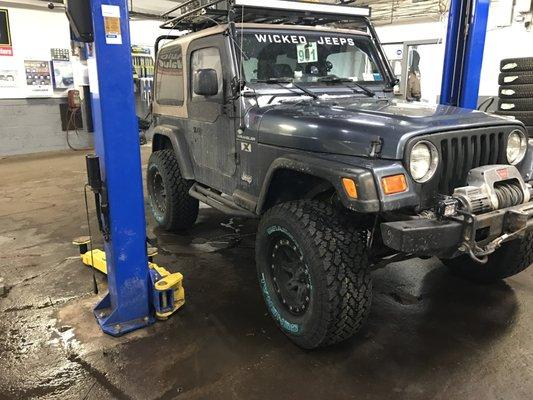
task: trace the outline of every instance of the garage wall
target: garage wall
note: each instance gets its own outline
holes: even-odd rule
[[[69,149],[66,139],[66,133],[61,130],[60,103],[66,103],[66,91],[49,91],[38,96],[26,89],[25,81],[24,60],[50,60],[50,48],[70,48],[70,37],[68,21],[63,11],[32,8],[4,7],[0,1],[0,8],[8,8],[13,43],[14,57],[0,57],[0,69],[17,69],[18,89],[0,88],[0,156]],[[155,39],[159,34],[157,21],[132,21],[130,25],[133,44],[152,47]],[[69,137],[71,144],[76,148],[87,147],[92,144],[93,135],[80,132],[80,134],[71,133]]]
[[[4,156],[67,149],[66,133],[61,130],[61,121],[59,113],[59,104],[65,100],[57,98],[41,99],[8,99],[0,100],[0,156]],[[83,148],[89,146],[92,138],[81,134],[69,133],[69,143],[76,148]]]

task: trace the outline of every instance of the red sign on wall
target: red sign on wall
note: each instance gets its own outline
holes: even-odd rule
[[[0,56],[13,56],[13,50],[10,30],[8,10],[6,9],[0,9]]]

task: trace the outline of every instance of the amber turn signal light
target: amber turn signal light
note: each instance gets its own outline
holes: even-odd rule
[[[406,179],[404,174],[395,175],[384,177],[381,180],[383,190],[386,195],[394,194],[403,192],[407,190],[407,184]]]
[[[345,190],[347,194],[350,198],[356,199],[358,196],[356,185],[354,181],[352,179],[348,178],[342,178],[342,183]]]

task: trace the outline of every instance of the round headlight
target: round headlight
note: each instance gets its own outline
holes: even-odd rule
[[[521,162],[526,154],[527,148],[527,140],[525,135],[522,131],[518,130],[513,130],[509,135],[507,141],[507,145],[506,152],[507,160],[510,164],[515,165]]]
[[[409,168],[412,178],[417,182],[421,183],[426,182],[431,179],[436,172],[439,160],[438,152],[435,146],[431,142],[425,141],[421,141],[412,147],[409,159]]]

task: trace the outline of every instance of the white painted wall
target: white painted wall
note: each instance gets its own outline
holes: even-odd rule
[[[140,46],[153,48],[155,41],[159,36],[164,35],[178,35],[179,31],[164,29],[160,29],[161,21],[151,20],[130,20],[130,29],[131,43]]]
[[[64,95],[63,91],[54,93],[51,87],[49,91],[37,94],[31,92],[26,84],[24,65],[24,60],[43,60],[50,61],[50,48],[70,48],[70,38],[68,22],[64,14],[59,12],[30,9],[8,7],[13,47],[13,57],[0,56],[0,69],[13,69],[17,71],[17,78],[18,88],[0,88],[0,98],[53,97]]]

